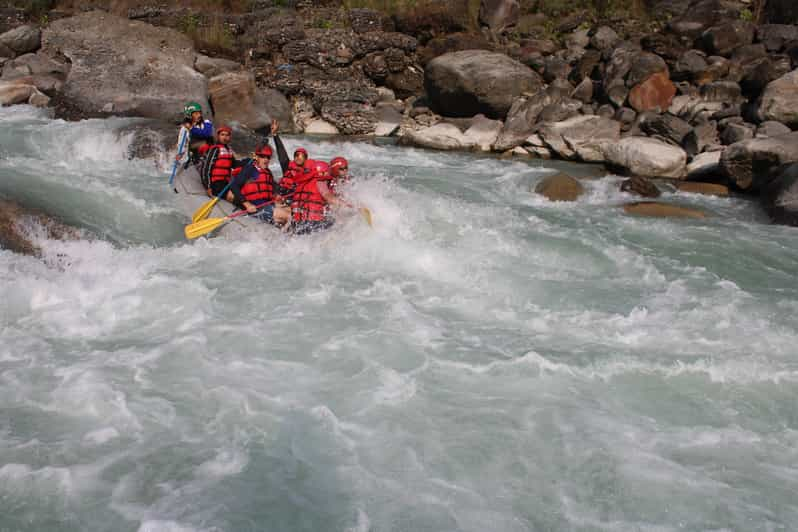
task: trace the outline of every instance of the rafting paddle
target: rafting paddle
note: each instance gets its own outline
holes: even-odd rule
[[[189,133],[185,128],[181,126],[181,133],[179,145],[178,150],[178,158],[173,162],[173,167],[169,181],[169,185],[173,186],[175,176],[179,160],[184,155],[183,149],[184,145]],[[174,191],[177,192],[177,190]]]
[[[223,197],[229,188],[232,183],[232,179],[218,195],[210,200],[204,204],[193,214],[192,219],[192,223],[198,222],[207,218],[212,211],[217,202]]]
[[[184,232],[187,239],[194,239],[209,233],[234,218],[240,216],[249,214],[247,210],[241,210],[222,218],[213,218],[202,220],[198,222],[187,225]]]
[[[359,211],[368,225],[369,227],[373,227],[371,211],[366,207],[361,207],[360,206]]]

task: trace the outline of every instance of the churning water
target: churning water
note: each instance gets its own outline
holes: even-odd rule
[[[374,212],[373,230],[355,216],[325,234],[293,238],[268,230],[261,239],[184,241],[181,231],[187,219],[167,185],[169,159],[128,160],[131,119],[59,122],[25,106],[0,110],[0,194],[56,215],[86,232],[82,240],[39,240],[41,259],[0,251],[0,531],[390,531],[797,530],[798,514],[798,230],[767,225],[755,204],[741,199],[670,194],[664,199],[702,208],[713,215],[705,220],[657,220],[625,216],[617,206],[633,198],[617,191],[619,178],[608,176],[585,182],[589,193],[573,204],[551,204],[529,190],[552,166],[394,147],[288,138],[289,149],[301,142],[319,159],[346,154],[358,179],[349,193]]]

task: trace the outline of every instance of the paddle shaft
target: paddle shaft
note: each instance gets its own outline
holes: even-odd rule
[[[182,132],[178,149],[178,157],[182,157],[183,153],[183,148],[185,144],[186,139],[189,133],[185,128],[181,127]],[[169,185],[172,187],[178,164],[178,160],[175,160],[169,181]]]

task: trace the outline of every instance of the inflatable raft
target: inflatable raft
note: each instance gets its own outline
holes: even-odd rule
[[[196,167],[192,165],[185,169],[181,169],[176,175],[173,184],[186,215],[191,218],[194,213],[211,199],[202,185],[199,173]],[[251,217],[239,216],[227,222],[208,235],[240,236],[244,234],[275,229],[274,226]],[[225,200],[219,200],[214,207],[208,218],[222,218],[240,210]]]

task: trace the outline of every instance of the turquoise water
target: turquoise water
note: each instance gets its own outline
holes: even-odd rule
[[[0,194],[52,213],[85,230],[85,239],[65,242],[38,238],[42,260],[0,250],[0,530],[117,531],[392,531],[795,530],[798,522],[798,230],[767,225],[756,204],[742,199],[667,193],[663,199],[704,209],[713,216],[703,220],[656,220],[624,216],[618,206],[634,198],[618,191],[618,176],[586,180],[587,195],[573,204],[551,204],[529,190],[553,168],[538,164],[384,146],[288,138],[289,148],[301,142],[318,158],[346,153],[357,180],[348,194],[373,210],[374,229],[353,216],[329,233],[294,239],[272,231],[247,241],[181,239],[186,217],[167,186],[168,160],[128,160],[129,119],[61,123],[25,106],[0,109]]]

